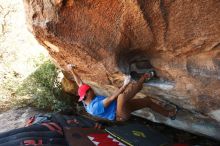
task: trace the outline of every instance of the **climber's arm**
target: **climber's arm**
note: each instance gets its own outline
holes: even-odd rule
[[[81,79],[78,75],[73,69],[74,65],[70,64],[69,63],[66,67],[67,74],[68,72],[72,77],[73,75],[74,81],[78,84],[76,85],[81,86],[83,83]]]
[[[108,105],[112,103],[110,102],[112,102],[116,99],[117,99],[120,94],[124,91],[130,82],[131,77],[130,76],[126,76],[124,82],[123,86],[113,94],[113,95],[108,97],[103,100],[104,107],[110,106]]]
[[[104,107],[108,107],[111,103],[112,102],[116,99],[117,99],[118,96],[126,89],[127,85],[123,86],[111,96],[108,97],[103,100]]]

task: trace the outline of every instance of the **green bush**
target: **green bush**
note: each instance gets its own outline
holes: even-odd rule
[[[59,71],[52,62],[48,60],[44,63],[38,67],[38,69],[33,73],[25,80],[23,82],[19,88],[17,90],[17,94],[23,96],[27,95],[32,97],[31,102],[27,102],[36,107],[42,109],[46,110],[59,111],[71,110],[73,107],[73,101],[72,101],[70,96],[62,92],[61,86],[59,82],[58,83],[57,78]]]

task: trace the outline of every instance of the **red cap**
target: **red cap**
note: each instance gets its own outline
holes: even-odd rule
[[[85,84],[81,85],[78,89],[78,94],[80,97],[78,101],[82,101],[83,100],[86,93],[91,87],[89,85]]]

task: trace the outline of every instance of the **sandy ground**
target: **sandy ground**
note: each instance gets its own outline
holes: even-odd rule
[[[29,118],[32,116],[40,114],[42,114],[42,112],[40,112],[32,108],[19,108],[15,109],[16,108],[9,110],[1,114],[0,115],[0,133],[3,132],[18,128],[23,127],[24,127],[27,120]]]

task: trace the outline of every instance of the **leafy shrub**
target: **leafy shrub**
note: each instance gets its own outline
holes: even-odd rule
[[[60,82],[58,82],[57,78],[60,71],[59,71],[51,61],[47,60],[43,64],[39,66],[37,70],[33,73],[25,80],[23,82],[20,87],[19,86],[16,93],[19,95],[24,96],[28,95],[32,97],[31,101],[31,105],[32,105],[38,108],[47,110],[58,111],[72,110],[74,104],[71,99],[72,99],[71,96],[70,96],[66,94],[62,91]]]

